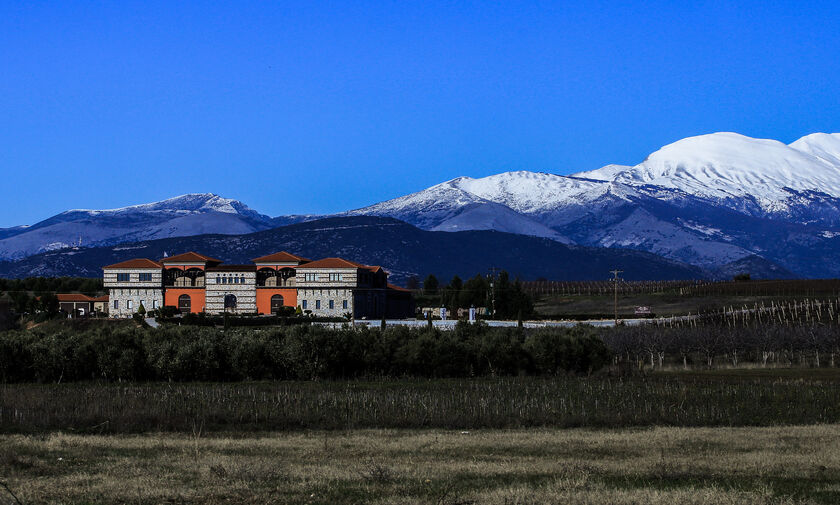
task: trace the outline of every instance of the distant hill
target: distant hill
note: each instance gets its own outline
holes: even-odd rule
[[[523,279],[583,280],[606,279],[613,268],[623,269],[625,279],[686,279],[707,277],[707,273],[697,268],[648,253],[631,250],[570,246],[551,239],[486,230],[454,232],[426,231],[392,218],[360,216],[319,219],[246,234],[232,235],[213,234],[143,241],[103,247],[66,249],[41,253],[18,261],[0,263],[0,276],[16,278],[39,275],[46,276],[72,275],[99,277],[103,266],[136,257],[158,258],[190,250],[198,251],[231,263],[247,263],[253,258],[283,249],[312,259],[337,255],[351,260],[382,266],[391,272],[391,281],[402,283],[411,275],[422,276],[431,273],[446,281],[456,274],[465,277],[487,272],[492,267],[502,268]]]
[[[247,233],[270,228],[279,224],[274,219],[258,213],[239,201],[225,198],[212,194],[189,194],[157,202],[107,210],[89,210],[83,209],[69,210],[30,226],[22,226],[0,229],[0,259],[18,259],[42,252],[76,246],[104,246],[143,240],[213,233],[236,234]]]

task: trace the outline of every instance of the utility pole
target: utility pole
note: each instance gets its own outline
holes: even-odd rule
[[[614,289],[614,322],[617,327],[618,324],[617,300],[618,296],[618,288],[619,274],[624,272],[621,270],[615,269],[609,272],[613,273]]]

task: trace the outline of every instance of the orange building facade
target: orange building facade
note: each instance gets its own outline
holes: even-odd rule
[[[188,252],[156,261],[139,258],[103,267],[105,283],[111,297],[112,317],[130,317],[141,305],[148,310],[164,306],[177,308],[182,314],[195,313],[253,315],[288,314],[289,308],[298,309],[302,314],[322,317],[377,318],[396,315],[388,306],[389,297],[393,298],[392,309],[399,306],[402,317],[413,316],[413,300],[408,295],[408,304],[404,303],[406,296],[387,284],[387,272],[379,266],[368,266],[340,258],[326,258],[314,261],[285,252],[280,252],[254,259],[247,265],[224,264],[219,260],[194,252]]]

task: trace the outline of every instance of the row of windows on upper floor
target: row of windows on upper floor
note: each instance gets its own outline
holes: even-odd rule
[[[319,278],[318,274],[314,273],[304,273],[304,281],[314,281],[323,280],[323,278]],[[330,273],[328,277],[329,281],[334,282],[342,281],[343,279],[341,273]]]
[[[131,282],[131,273],[117,273],[117,282]],[[152,282],[152,273],[138,273],[138,282]]]
[[[245,284],[245,276],[228,276],[216,275],[216,284]],[[137,273],[139,283],[140,282],[152,282],[152,273]],[[131,273],[117,273],[117,282],[131,282]],[[330,273],[327,279],[331,282],[340,282],[344,279],[341,273]],[[318,274],[314,273],[304,273],[304,281],[316,281],[320,280]]]
[[[216,284],[245,284],[245,276],[228,276],[216,275]]]
[[[331,299],[327,301],[329,309],[335,309],[335,300]],[[301,302],[301,308],[305,311],[308,307],[308,300],[304,299]],[[315,310],[321,310],[321,300],[315,300]],[[348,309],[348,300],[344,299],[346,300],[342,300],[342,309]]]
[[[133,300],[125,300],[125,306],[127,310],[133,309]],[[113,308],[118,310],[120,306],[120,301],[116,298],[113,302]],[[157,299],[152,301],[151,309],[155,309],[159,308]],[[144,310],[147,306],[144,300],[140,300],[140,305],[144,307]]]

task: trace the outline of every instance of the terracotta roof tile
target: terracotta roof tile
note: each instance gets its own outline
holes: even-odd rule
[[[83,294],[79,294],[73,293],[75,294],[57,294],[56,296],[59,302],[90,302],[94,300],[94,299],[90,297]]]
[[[412,292],[409,289],[397,286],[389,283],[388,285],[387,283],[387,288],[393,290],[403,292]]]
[[[333,258],[325,258],[297,266],[298,269],[315,268],[368,268],[364,265],[341,258],[331,257]]]
[[[191,262],[221,263],[221,260],[216,259],[191,251],[189,252],[164,258],[159,261],[162,263]]]
[[[110,265],[103,267],[103,269],[125,269],[150,268],[160,269],[163,267],[160,263],[144,258],[137,258],[133,259]]]
[[[283,262],[307,262],[312,261],[311,260],[283,251],[279,252],[257,258],[252,260],[253,262],[258,263]]]
[[[101,295],[103,296],[96,297],[92,299],[95,302],[108,302],[109,300],[109,295]]]

